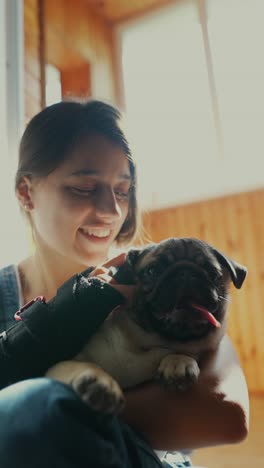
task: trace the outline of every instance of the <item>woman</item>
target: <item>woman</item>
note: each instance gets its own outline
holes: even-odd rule
[[[107,261],[112,244],[124,245],[133,239],[137,226],[136,180],[135,167],[126,138],[119,125],[120,114],[115,108],[98,100],[85,103],[62,102],[47,108],[34,117],[27,127],[21,141],[19,163],[16,178],[16,193],[21,207],[31,223],[35,247],[35,253],[17,266],[12,265],[0,271],[0,307],[2,335],[0,341],[0,384],[3,389],[0,393],[0,457],[3,468],[45,467],[48,462],[51,467],[161,467],[161,462],[152,448],[162,450],[177,450],[241,441],[247,434],[248,401],[245,380],[231,343],[226,337],[216,355],[205,358],[198,383],[186,393],[168,393],[157,384],[148,383],[126,393],[127,406],[120,418],[100,416],[82,403],[72,389],[56,381],[41,377],[50,366],[61,360],[70,359],[80,351],[88,336],[94,332],[115,306],[128,299],[134,287],[114,284],[108,272],[109,265],[120,266],[124,260],[124,254]],[[100,264],[104,267],[93,270],[92,278],[87,279],[93,267]],[[189,466],[182,456],[182,465],[175,462],[173,466]],[[19,308],[18,321],[15,325],[14,314]]]

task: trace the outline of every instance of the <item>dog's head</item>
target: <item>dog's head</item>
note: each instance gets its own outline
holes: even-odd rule
[[[137,286],[133,306],[130,312],[137,323],[147,330],[155,331],[167,338],[187,341],[200,338],[219,327],[224,322],[228,301],[228,292],[231,281],[239,290],[243,283],[247,272],[246,268],[232,260],[208,244],[200,240],[191,238],[171,238],[156,244],[152,244],[142,249],[133,249],[128,252],[126,264],[121,275],[126,278],[125,282],[134,282]]]

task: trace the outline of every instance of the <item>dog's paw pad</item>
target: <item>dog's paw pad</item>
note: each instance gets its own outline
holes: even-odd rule
[[[187,356],[181,355],[170,355],[165,357],[161,362],[156,374],[156,379],[160,381],[166,388],[177,389],[183,391],[190,387],[194,382],[198,379],[200,371],[197,362],[192,358]]]
[[[108,376],[101,378],[91,374],[90,372],[83,372],[81,375],[74,379],[73,384],[72,382],[73,387],[84,403],[97,412],[108,414],[117,414],[122,410],[125,404],[123,393],[117,382]]]

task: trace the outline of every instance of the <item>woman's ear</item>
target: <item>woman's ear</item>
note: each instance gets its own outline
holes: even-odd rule
[[[32,192],[32,183],[29,177],[25,176],[21,178],[21,179],[17,185],[16,190],[16,195],[21,207],[24,211],[30,211],[33,209]]]

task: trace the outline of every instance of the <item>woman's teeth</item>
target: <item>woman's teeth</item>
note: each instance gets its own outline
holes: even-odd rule
[[[81,229],[84,233],[89,235],[92,236],[101,238],[108,237],[110,234],[110,230],[106,230],[88,229]]]

